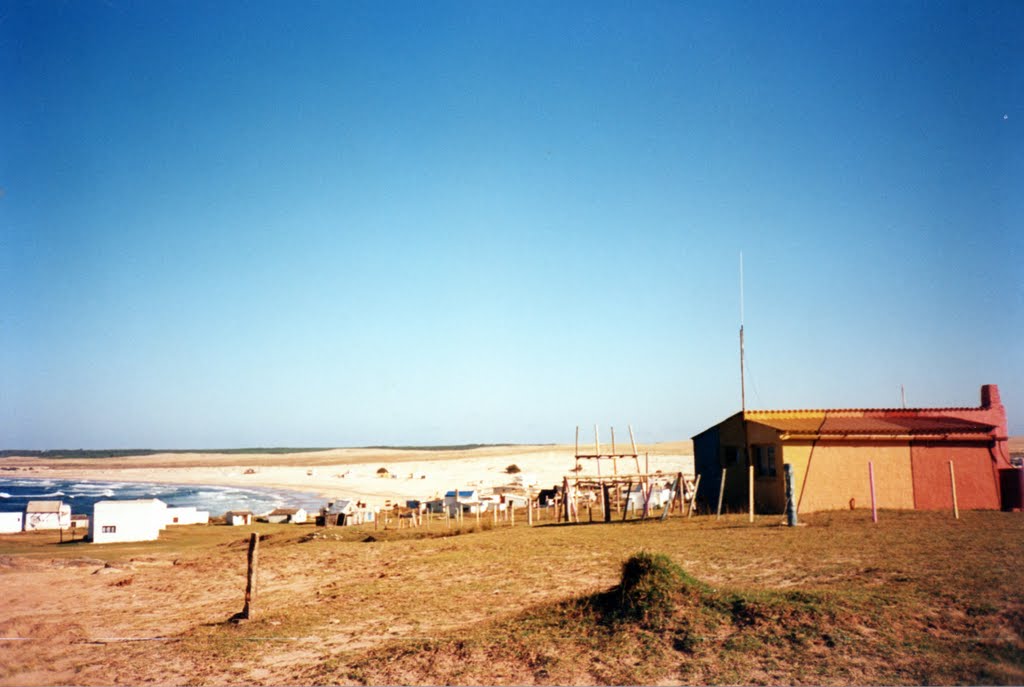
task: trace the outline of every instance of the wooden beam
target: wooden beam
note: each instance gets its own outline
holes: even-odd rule
[[[260,535],[254,532],[250,534],[250,538],[247,555],[247,581],[246,585],[243,610],[240,615],[241,619],[249,620],[255,616],[255,601],[257,586],[258,548],[260,539]]]
[[[723,500],[727,474],[727,468],[723,467],[722,469],[720,486],[716,514],[716,519],[720,519],[722,510]]]

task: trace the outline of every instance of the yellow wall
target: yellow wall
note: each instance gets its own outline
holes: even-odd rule
[[[868,462],[873,462],[877,503],[879,508],[914,509],[913,486],[909,443],[895,443],[860,445],[850,443],[820,442],[813,446],[810,442],[788,443],[783,448],[783,461],[793,464],[800,512],[849,508],[850,498],[855,499],[856,508],[871,508]]]

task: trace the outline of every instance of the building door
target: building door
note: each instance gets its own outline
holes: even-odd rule
[[[1001,511],[1019,511],[1024,510],[1024,469],[1010,468],[999,470],[1001,502]]]

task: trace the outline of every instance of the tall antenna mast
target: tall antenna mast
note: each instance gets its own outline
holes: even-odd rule
[[[745,384],[744,361],[744,311],[743,266],[743,255],[741,250],[740,255],[740,327],[739,331],[740,351],[741,396],[741,408],[744,414],[746,409],[745,400]]]

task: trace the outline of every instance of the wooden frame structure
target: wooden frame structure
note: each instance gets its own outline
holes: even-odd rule
[[[586,501],[589,521],[594,522],[593,511],[594,504],[599,507],[604,522],[611,522],[613,510],[621,513],[621,520],[626,520],[631,504],[635,512],[638,504],[632,503],[634,487],[639,487],[641,498],[640,519],[646,519],[652,516],[651,500],[657,480],[672,479],[670,494],[661,517],[665,518],[677,503],[681,513],[686,503],[692,515],[696,487],[689,493],[684,494],[687,485],[681,472],[671,475],[650,473],[647,456],[642,471],[632,427],[628,425],[631,452],[617,452],[616,448],[614,428],[610,428],[611,438],[610,452],[602,452],[598,426],[594,425],[594,453],[580,453],[579,425],[576,429],[574,474],[563,478],[563,488],[559,511],[563,522],[580,522],[580,501]],[[580,460],[593,460],[596,464],[596,476],[581,476]],[[632,460],[635,471],[619,474],[619,460]],[[612,473],[602,475],[601,460],[611,460]]]

